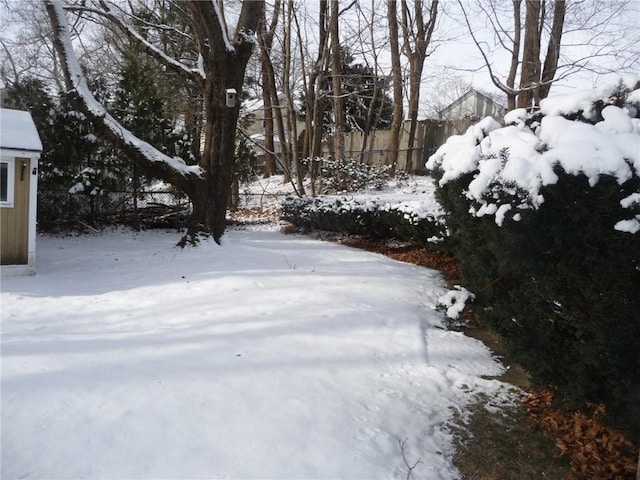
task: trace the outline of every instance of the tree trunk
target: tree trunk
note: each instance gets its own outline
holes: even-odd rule
[[[397,165],[399,149],[399,141],[403,118],[403,105],[402,74],[400,60],[400,51],[398,37],[399,32],[397,16],[397,0],[389,0],[387,7],[388,8],[387,15],[389,27],[393,85],[393,98],[394,104],[392,121],[390,129],[389,143],[388,147],[389,151],[389,162],[394,173]]]
[[[535,93],[534,91],[540,80],[540,59],[539,55],[540,49],[540,18],[542,11],[542,3],[538,0],[526,0],[525,31],[523,57],[520,82],[519,87],[521,91],[518,97],[518,108],[529,108],[533,106],[535,102]]]
[[[414,172],[417,170],[414,166],[413,162],[414,158],[413,151],[415,144],[415,137],[417,128],[418,118],[419,95],[422,71],[423,71],[424,59],[417,57],[411,62],[416,64],[411,66],[410,79],[410,91],[408,111],[410,122],[410,124],[407,147],[408,145],[408,150],[406,154],[406,171],[410,172]]]
[[[514,28],[513,46],[511,53],[511,61],[509,73],[506,82],[506,86],[511,90],[507,95],[507,108],[509,111],[516,108],[515,80],[519,64],[519,58],[521,43],[521,0],[513,0]]]
[[[378,105],[378,98],[381,94],[380,82],[377,77],[378,70],[377,57],[375,60],[376,66],[375,70],[376,74],[374,81],[374,86],[372,94],[372,100],[368,108],[360,153],[360,163],[370,163],[369,155],[367,155],[368,147],[371,138],[373,138],[372,132],[374,132],[374,128],[377,124],[376,109]]]
[[[345,119],[343,104],[341,83],[342,79],[341,70],[341,53],[338,24],[339,16],[339,0],[332,0],[331,5],[330,27],[331,47],[331,65],[332,87],[333,98],[332,98],[334,118],[334,142],[335,158],[340,159],[345,159],[344,126]]]
[[[263,124],[264,144],[266,152],[265,155],[265,161],[264,178],[268,178],[276,173],[276,162],[274,152],[275,150],[274,135],[273,108],[271,102],[271,94],[268,88],[263,88]]]
[[[546,98],[548,95],[557,70],[559,58],[566,11],[566,4],[565,0],[555,0],[554,6],[553,21],[542,74],[539,94],[541,99]]]
[[[402,24],[404,44],[403,51],[409,60],[410,70],[409,95],[409,112],[410,126],[408,138],[408,150],[406,156],[406,171],[417,171],[413,164],[414,157],[413,152],[417,127],[421,80],[428,47],[435,27],[438,9],[438,0],[431,0],[428,19],[425,24],[422,9],[422,0],[414,0],[414,20],[410,19],[410,12],[406,0],[402,0]],[[412,49],[412,38],[414,44]]]
[[[312,193],[314,196],[318,193],[316,189],[316,180],[319,170],[319,159],[322,154],[322,144],[324,117],[323,94],[320,86],[325,83],[326,73],[325,74],[328,55],[328,37],[327,33],[328,7],[328,0],[320,0],[319,19],[319,33],[318,56],[311,72],[309,84],[311,109],[307,105],[307,117],[311,116],[309,136],[309,142],[310,170]]]
[[[287,106],[287,124],[288,140],[289,146],[288,150],[291,154],[295,169],[295,176],[298,193],[301,195],[305,195],[304,184],[304,174],[300,158],[299,145],[298,138],[297,117],[290,81],[292,51],[291,47],[292,41],[292,27],[294,12],[294,0],[287,1],[287,11],[285,29],[285,38],[284,42],[285,58],[282,77]]]
[[[210,74],[206,80],[205,93],[205,142],[201,165],[205,173],[205,182],[198,182],[198,193],[192,200],[194,208],[192,216],[190,220],[188,234],[191,238],[195,238],[200,232],[207,232],[212,234],[215,241],[219,243],[225,229],[226,219],[226,213],[234,172],[235,137],[237,122],[239,114],[239,103],[234,107],[226,107],[226,89],[231,87],[240,92],[243,78],[239,80],[220,75],[222,79]],[[233,58],[229,58],[226,63],[227,72],[233,72]],[[197,204],[204,201],[203,205]]]
[[[266,154],[265,177],[268,177],[276,173],[276,159],[274,154],[275,150],[274,133],[274,118],[277,113],[277,93],[275,90],[275,83],[273,80],[273,69],[270,57],[269,58],[273,42],[274,32],[278,19],[278,14],[280,7],[280,0],[277,0],[274,5],[274,12],[270,26],[268,27],[264,10],[262,13],[260,22],[259,37],[260,53],[262,72],[263,95],[264,117],[264,130]]]

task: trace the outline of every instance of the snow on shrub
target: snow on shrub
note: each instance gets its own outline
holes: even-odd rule
[[[378,190],[385,186],[389,179],[390,165],[370,165],[351,158],[344,159],[322,158],[318,157],[314,161],[320,163],[320,178],[323,192],[328,193],[337,193],[354,192],[366,189],[371,189]],[[311,160],[307,159],[302,163],[309,166]]]
[[[463,287],[458,285],[454,285],[454,289],[448,291],[442,296],[438,298],[437,303],[438,308],[444,310],[446,313],[446,317],[451,320],[457,320],[464,309],[467,303],[473,301],[475,295],[467,290]]]
[[[401,240],[412,241],[423,244],[444,242],[446,231],[442,208],[429,198],[428,201],[419,200],[411,201],[396,201],[364,195],[351,197],[328,195],[319,197],[288,197],[283,203],[283,219],[302,227],[352,234],[368,235],[377,238],[397,238]]]
[[[627,76],[616,82],[612,82],[595,89],[547,98],[541,101],[540,111],[532,115],[521,109],[510,112],[505,116],[506,127],[501,127],[491,116],[472,126],[462,135],[453,136],[431,156],[426,165],[429,170],[440,170],[439,186],[443,185],[466,174],[473,173],[474,177],[464,192],[467,198],[473,201],[470,213],[476,216],[492,215],[499,226],[508,218],[518,222],[523,211],[538,208],[545,200],[540,188],[558,183],[557,167],[571,175],[585,174],[591,186],[595,186],[603,175],[613,176],[620,185],[640,174],[640,121],[634,116],[639,115],[640,90],[633,90],[638,82],[637,76]],[[616,230],[634,233],[640,231],[640,214],[629,218],[617,219]]]
[[[102,172],[91,167],[87,167],[82,170],[76,178],[73,186],[68,189],[68,193],[72,195],[80,193],[91,195],[101,195],[104,191],[99,187],[100,177]]]

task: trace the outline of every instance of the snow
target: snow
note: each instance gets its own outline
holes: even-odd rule
[[[463,287],[455,284],[454,289],[450,290],[438,299],[438,305],[445,309],[447,318],[455,320],[458,319],[464,309],[467,302],[472,301],[476,296]]]
[[[512,110],[506,113],[504,117],[504,121],[507,126],[512,124],[516,125],[524,123],[527,117],[527,112],[525,108],[520,108]]]
[[[640,214],[633,219],[623,220],[618,222],[614,225],[614,229],[618,231],[634,234],[640,231]]]
[[[224,15],[220,8],[221,8],[215,0],[212,0],[211,2],[214,8],[215,14],[220,30],[227,52],[235,53],[235,47],[231,43],[228,33],[226,24],[224,20]]]
[[[23,150],[41,152],[43,147],[33,120],[29,112],[3,108],[0,111],[0,147],[6,149]]]
[[[63,479],[303,478],[406,479],[407,471],[398,442],[407,438],[405,452],[410,463],[420,459],[412,478],[453,479],[459,476],[452,464],[453,444],[449,424],[455,411],[466,417],[468,405],[483,391],[497,402],[510,399],[505,384],[481,377],[499,375],[504,369],[481,342],[443,328],[443,315],[435,309],[447,290],[440,273],[389,259],[383,256],[304,237],[259,230],[229,230],[219,247],[212,242],[184,250],[175,247],[177,233],[115,231],[79,237],[39,237],[37,277],[2,279],[2,478]]]
[[[603,175],[613,176],[621,186],[640,171],[640,132],[637,126],[637,120],[629,117],[636,112],[629,99],[638,98],[638,89],[629,93],[625,108],[609,105],[602,109],[602,120],[594,124],[563,117],[581,112],[584,118],[595,120],[593,106],[598,99],[609,101],[616,96],[621,86],[632,88],[637,84],[638,76],[628,75],[597,88],[548,98],[541,102],[542,120],[529,126],[525,125],[526,111],[520,108],[505,115],[507,126],[501,127],[489,117],[470,127],[465,134],[451,137],[429,159],[426,165],[428,169],[440,169],[444,172],[439,182],[443,185],[466,174],[473,173],[474,177],[465,192],[467,198],[478,203],[471,213],[477,216],[494,215],[497,224],[502,225],[508,212],[512,219],[520,219],[517,209],[536,208],[545,201],[540,192],[542,186],[554,184],[559,180],[553,168],[559,166],[570,175],[585,174],[591,186],[595,186]],[[615,227],[619,231],[638,232],[638,218],[618,222]],[[495,204],[497,190],[505,191],[515,198],[515,203]]]
[[[68,193],[73,195],[77,193],[84,192],[85,188],[84,184],[82,182],[78,182],[68,189]]]
[[[607,99],[616,95],[616,91],[622,86],[627,88],[632,91],[635,90],[640,78],[636,75],[632,74],[627,74],[614,79],[608,80],[596,88],[580,90],[574,92],[551,96],[540,101],[540,110],[543,115],[551,116],[568,115],[582,111],[582,115],[588,119],[593,119],[595,113],[593,109],[594,102],[603,99]],[[632,99],[637,95],[632,93]]]
[[[597,128],[606,133],[630,133],[634,131],[633,125],[627,111],[625,111],[617,107],[609,105],[602,110],[602,115],[604,120],[596,124]]]

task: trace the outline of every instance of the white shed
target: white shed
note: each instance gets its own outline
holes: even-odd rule
[[[31,275],[35,274],[38,162],[43,147],[33,120],[29,112],[2,108],[0,112],[0,268],[2,276]]]

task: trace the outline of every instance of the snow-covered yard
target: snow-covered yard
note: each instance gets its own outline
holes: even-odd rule
[[[207,244],[184,250],[175,247],[176,233],[119,231],[79,237],[39,237],[37,277],[2,279],[2,479],[113,479],[260,478],[373,479],[406,478],[407,470],[399,442],[406,440],[404,452],[410,465],[421,459],[412,474],[415,479],[451,479],[457,476],[452,460],[452,437],[446,426],[455,410],[463,414],[476,393],[485,392],[497,400],[507,397],[505,384],[480,377],[499,374],[503,369],[481,342],[442,328],[443,316],[432,307],[447,288],[439,273],[331,243],[269,231],[230,230],[221,245]]]

